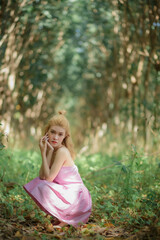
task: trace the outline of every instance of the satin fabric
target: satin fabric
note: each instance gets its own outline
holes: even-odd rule
[[[55,179],[51,182],[44,180],[42,180],[38,177],[34,179],[28,183],[23,186],[26,191],[41,209],[46,213],[57,218],[61,221],[65,222],[76,227],[80,226],[82,224],[87,222],[89,217],[91,213],[92,203],[91,196],[88,190],[85,186],[79,174],[77,166],[74,165],[69,167],[62,166],[58,174]]]

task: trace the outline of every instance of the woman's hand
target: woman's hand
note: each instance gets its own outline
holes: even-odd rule
[[[48,139],[48,134],[47,134],[41,138],[39,142],[39,146],[41,151],[41,153],[46,155],[47,149],[47,147],[50,148],[48,149],[53,151],[54,149],[48,141],[49,137]]]
[[[47,146],[49,149],[49,151],[54,151],[54,149],[48,141],[47,142]]]
[[[47,146],[48,136],[47,135],[43,136],[41,139],[40,137],[39,145],[41,152],[41,154],[45,154],[46,156]]]
[[[51,145],[48,140],[49,140],[48,133],[48,131],[45,136],[46,136],[47,144],[47,146],[49,150],[50,152],[50,150],[54,151],[54,149]]]

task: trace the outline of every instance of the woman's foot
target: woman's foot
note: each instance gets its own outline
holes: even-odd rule
[[[64,222],[60,222],[59,220],[59,224],[52,226],[55,228],[61,228],[68,225],[68,224]]]
[[[53,225],[57,225],[61,222],[56,218],[53,218],[51,221],[52,225],[55,226]]]

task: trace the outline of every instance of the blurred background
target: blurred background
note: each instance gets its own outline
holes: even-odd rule
[[[0,0],[0,7],[0,152],[0,226],[2,230],[0,236],[4,239],[40,239],[54,239],[78,239],[105,239],[116,236],[120,239],[160,239],[160,119],[160,0],[9,0]],[[91,193],[93,204],[93,210],[88,225],[81,230],[70,229],[60,233],[50,229],[46,224],[50,224],[23,189],[23,185],[38,176],[41,160],[38,142],[47,121],[60,110],[66,110],[68,120],[70,121],[73,140],[77,154],[76,163],[83,181]],[[137,232],[141,238],[133,237]],[[140,230],[144,231],[144,236]]]
[[[37,142],[42,133],[41,131],[49,118],[60,110],[65,109],[71,125],[73,139],[77,152],[82,153],[88,152],[93,153],[100,151],[105,152],[122,150],[132,143],[149,151],[157,150],[160,142],[159,132],[160,128],[160,21],[160,2],[156,0],[139,0],[134,1],[124,0],[48,0],[1,0],[0,17],[1,32],[0,39],[0,59],[1,63],[0,76],[0,118],[1,128],[8,137],[8,147],[32,149],[38,146]]]

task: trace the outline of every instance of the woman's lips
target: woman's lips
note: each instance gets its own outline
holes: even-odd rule
[[[57,142],[56,141],[52,141],[52,143],[56,144]]]

